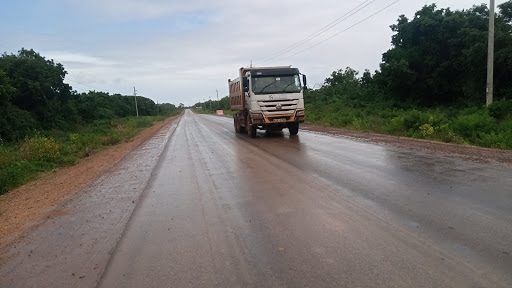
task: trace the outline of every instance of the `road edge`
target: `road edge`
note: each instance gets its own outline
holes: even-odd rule
[[[67,286],[74,282],[72,286],[79,287],[97,285],[118,242],[130,218],[152,175],[152,171],[157,164],[160,156],[165,150],[181,119],[181,115],[171,120],[154,133],[131,150],[115,163],[101,176],[90,181],[76,191],[72,192],[55,207],[51,209],[50,215],[13,238],[4,246],[0,248],[2,259],[0,267],[0,286],[17,287],[25,287],[35,283],[46,287]],[[108,195],[111,187],[117,177],[124,172],[123,168],[131,158],[147,159],[146,149],[155,149],[145,170],[148,177],[136,179],[136,186],[130,195],[112,196]],[[104,201],[107,208],[109,198],[119,201],[116,197],[121,199],[124,203],[115,207],[122,215],[110,215],[108,210],[92,212],[86,210],[88,206],[93,206],[95,201]],[[106,231],[101,231],[103,237],[87,231],[85,227],[94,221]],[[115,217],[108,228],[103,228],[101,218]],[[69,255],[64,259],[55,259],[56,255]],[[59,241],[62,236],[64,241]],[[72,259],[80,264],[75,264]]]

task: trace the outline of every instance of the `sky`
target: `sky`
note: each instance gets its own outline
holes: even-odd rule
[[[361,72],[368,68],[372,72],[378,69],[383,53],[389,49],[392,33],[389,27],[403,14],[410,18],[423,6],[434,3],[440,8],[467,9],[474,5],[489,2],[480,0],[440,0],[436,1],[414,0],[288,0],[274,1],[270,0],[248,1],[222,0],[217,1],[197,0],[178,1],[168,0],[2,0],[0,11],[0,52],[17,53],[21,48],[32,49],[47,58],[63,64],[68,74],[65,79],[78,93],[92,90],[132,95],[135,86],[138,95],[148,97],[156,102],[191,105],[210,99],[222,98],[228,94],[227,80],[236,78],[240,66],[270,66],[291,65],[307,75],[309,87],[318,88],[333,71],[350,67]],[[497,0],[496,5],[507,1]]]

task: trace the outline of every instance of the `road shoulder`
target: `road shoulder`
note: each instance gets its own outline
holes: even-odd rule
[[[396,147],[416,151],[464,159],[482,163],[502,165],[512,167],[512,150],[506,150],[486,148],[474,146],[454,144],[427,140],[410,138],[390,135],[380,134],[369,132],[363,132],[307,124],[301,126],[301,129],[316,133],[332,135],[349,138],[358,141],[368,142]]]

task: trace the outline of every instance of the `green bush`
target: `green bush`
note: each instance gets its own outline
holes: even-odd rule
[[[487,110],[468,109],[461,115],[456,118],[453,122],[453,127],[454,131],[463,137],[474,142],[475,140],[482,139],[483,135],[490,134],[497,131],[497,127],[496,122],[494,118],[490,116]]]
[[[59,158],[60,154],[60,147],[58,143],[52,138],[36,136],[37,137],[29,138],[25,139],[21,146],[20,151],[22,155],[25,160],[32,160],[39,161],[54,162]]]
[[[112,146],[122,142],[123,138],[120,133],[112,133],[112,134],[107,136],[103,136],[101,139],[101,142],[103,146]]]
[[[506,120],[502,121],[499,125],[499,134],[503,135],[503,143],[502,148],[508,149],[512,149],[512,117],[510,117]]]
[[[489,114],[494,118],[498,120],[502,120],[508,117],[512,117],[512,99],[508,99],[510,100],[501,100],[493,102],[489,107]]]
[[[423,137],[427,137],[433,134],[434,132],[434,128],[429,124],[424,124],[419,127],[419,128]]]
[[[136,127],[138,128],[142,128],[151,127],[153,125],[152,121],[147,118],[139,118],[141,119],[137,119],[136,123]]]
[[[402,120],[402,124],[403,128],[407,131],[415,132],[420,129],[418,128],[422,125],[429,122],[430,116],[426,113],[414,109],[414,110],[403,112],[405,113],[401,116]]]
[[[32,134],[34,129],[39,126],[38,125],[30,113],[26,111],[20,109],[12,105],[8,104],[4,107],[0,108],[0,140],[7,142],[13,142],[18,141],[24,139],[28,135]]]
[[[306,122],[363,131],[370,131],[395,135],[436,140],[450,143],[475,145],[506,149],[512,149],[512,121],[510,105],[511,101],[498,101],[490,107],[473,107],[462,110],[456,107],[417,108],[395,108],[391,102],[374,102],[362,108],[354,108],[351,104],[345,105],[344,100],[337,99],[336,103],[326,106],[318,102],[306,103]]]
[[[18,186],[28,180],[32,179],[39,170],[33,163],[23,160],[19,160],[21,161],[12,162],[2,166],[0,170],[0,195],[1,195]]]

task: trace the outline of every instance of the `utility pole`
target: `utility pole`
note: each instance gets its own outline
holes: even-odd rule
[[[217,109],[221,108],[220,107],[220,105],[218,95],[218,89],[216,89],[217,99]]]
[[[211,111],[211,97],[209,95],[209,99],[210,109]]]
[[[489,15],[489,24],[488,47],[488,57],[487,74],[486,97],[486,105],[488,106],[492,104],[493,100],[493,77],[494,55],[494,33],[495,11],[495,0],[490,0]]]
[[[134,94],[135,104],[136,112],[136,116],[139,117],[137,103],[136,94],[137,92],[134,85]]]

